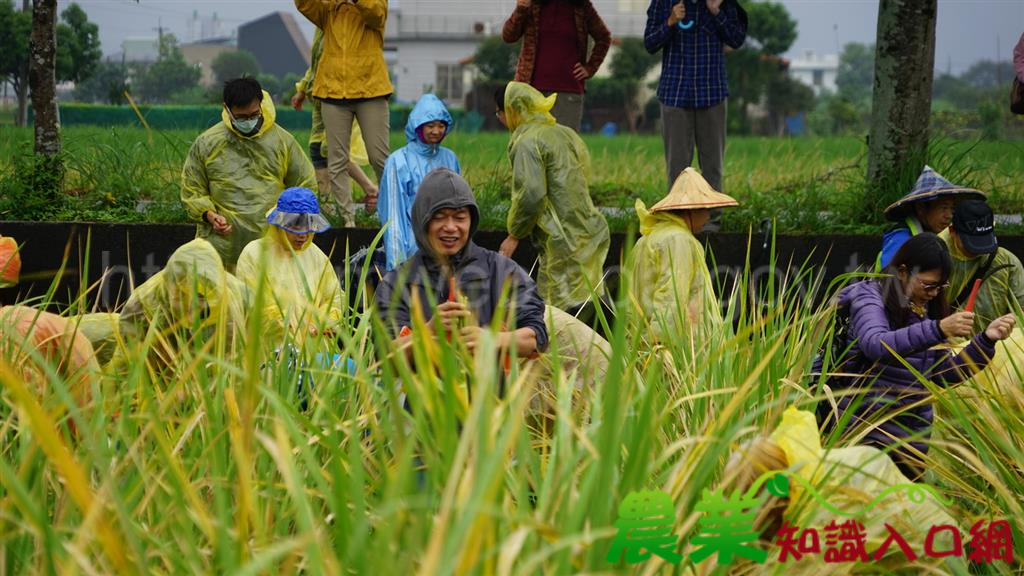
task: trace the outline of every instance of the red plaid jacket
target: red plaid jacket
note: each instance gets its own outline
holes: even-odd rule
[[[579,60],[591,77],[597,72],[606,56],[611,43],[611,33],[589,0],[584,0],[581,5],[575,6],[574,10],[577,45],[580,51]],[[539,30],[538,26],[541,10],[540,2],[534,1],[529,8],[516,7],[512,14],[504,24],[502,32],[503,41],[513,43],[522,38],[523,42],[517,66],[515,81],[530,83],[533,76]],[[587,57],[589,37],[593,37],[594,45],[589,57]]]

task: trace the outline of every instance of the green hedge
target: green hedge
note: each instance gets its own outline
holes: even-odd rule
[[[220,121],[222,108],[217,106],[180,106],[161,105],[157,106],[140,106],[139,110],[151,128],[162,130],[203,130]],[[123,106],[65,103],[60,108],[62,126],[141,126],[138,116],[130,106]],[[288,130],[308,130],[311,124],[311,112],[308,106],[304,111],[299,111],[277,104],[277,123]],[[451,110],[454,123],[459,130],[467,132],[478,132],[484,120],[475,111]],[[391,105],[390,110],[390,124],[393,131],[403,131],[411,108],[405,105]]]

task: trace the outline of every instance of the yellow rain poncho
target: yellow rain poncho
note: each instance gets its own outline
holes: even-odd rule
[[[136,346],[145,339],[150,330],[159,331],[153,342],[152,352],[166,365],[172,365],[178,342],[186,343],[196,336],[195,322],[199,321],[199,332],[209,339],[223,334],[229,346],[237,347],[245,330],[245,311],[250,304],[248,291],[244,284],[224,269],[220,257],[210,243],[202,239],[196,239],[178,248],[170,257],[165,268],[134,289],[119,318],[119,331],[128,348]]]
[[[874,447],[856,446],[823,450],[814,414],[791,407],[784,412],[782,421],[769,439],[784,451],[787,469],[805,480],[828,504],[845,513],[863,511],[875,498],[887,493],[876,505],[852,518],[864,527],[867,555],[872,556],[888,537],[887,522],[901,535],[918,557],[913,571],[930,569],[946,572],[964,568],[963,558],[932,559],[924,555],[924,543],[932,526],[958,525],[945,506],[932,494],[922,491],[913,495],[921,501],[913,502],[908,487],[886,492],[891,487],[911,484],[888,456]],[[838,515],[827,508],[796,479],[788,478],[790,499],[782,518],[792,526],[817,529],[822,552],[805,555],[799,562],[790,557],[786,563],[779,563],[780,548],[775,543],[775,534],[770,535],[773,543],[765,567],[758,567],[758,573],[811,574],[841,574],[863,570],[865,565],[855,562],[826,564],[824,560],[826,527],[832,520],[839,524],[852,517]],[[895,569],[907,570],[907,562],[897,543],[892,543],[879,562],[870,557],[867,567],[882,572]],[[952,549],[952,537],[949,531],[940,531],[934,537],[934,551],[944,551]],[[965,552],[970,535],[963,542]],[[950,498],[936,491],[943,498]]]
[[[98,362],[102,365],[110,361],[117,347],[119,334],[118,328],[120,315],[116,313],[106,313],[99,312],[84,314],[71,320],[78,323],[78,329],[92,344]]]
[[[680,326],[698,327],[698,322],[705,322],[707,327],[713,329],[723,324],[721,310],[713,289],[711,276],[706,264],[704,248],[691,232],[683,217],[673,212],[649,212],[641,200],[637,200],[635,205],[640,224],[641,237],[633,248],[630,282],[635,309],[659,339],[681,334]]]
[[[339,281],[329,259],[319,247],[312,243],[312,233],[303,248],[296,250],[292,248],[284,231],[272,225],[264,237],[248,245],[243,251],[238,263],[237,275],[249,288],[251,294],[255,294],[261,281],[266,280],[262,314],[264,328],[263,333],[272,347],[279,347],[288,335],[294,342],[300,342],[315,329],[318,334],[326,330],[335,330],[342,317],[343,296]]]
[[[222,113],[222,121],[200,135],[192,145],[183,167],[181,198],[190,218],[198,222],[197,237],[206,239],[212,244],[228,269],[233,269],[241,250],[250,242],[261,237],[266,225],[265,216],[283,189],[298,186],[317,189],[312,164],[292,135],[275,123],[276,112],[271,95],[265,92],[261,106],[263,122],[256,134],[247,137],[240,134],[232,125],[226,109]],[[206,211],[212,211],[225,217],[233,229],[227,236],[217,235],[203,217]]]
[[[323,52],[323,31],[316,27],[311,52],[311,64],[306,73],[295,85],[296,92],[307,94],[311,91],[315,81],[317,71]],[[322,102],[318,99],[312,97],[312,123],[309,144],[321,144],[321,156],[327,157],[327,143],[325,127],[322,117]],[[367,152],[358,121],[353,118],[349,152],[349,161],[359,166],[366,166],[369,162]]]
[[[511,203],[507,219],[508,233],[515,238],[530,238],[539,252],[540,260],[537,284],[545,303],[564,309],[583,303],[600,287],[603,268],[609,245],[609,230],[605,218],[594,205],[589,194],[586,177],[589,166],[589,155],[585,144],[572,129],[556,124],[550,110],[554,103],[554,96],[547,98],[528,84],[510,82],[505,92],[505,114],[512,134],[508,152],[512,167]]]

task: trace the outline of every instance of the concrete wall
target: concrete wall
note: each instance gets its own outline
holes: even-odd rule
[[[111,309],[126,300],[132,284],[138,285],[161,269],[174,249],[193,238],[196,229],[189,225],[144,225],[0,222],[0,234],[13,237],[22,245],[22,283],[15,288],[0,290],[0,303],[12,303],[45,294],[55,279],[61,278],[55,294],[57,303],[69,303],[77,297],[81,277],[92,287],[89,299],[103,309]],[[873,265],[880,246],[880,238],[848,236],[797,236],[776,238],[776,264],[771,266],[768,251],[762,250],[762,238],[756,235],[751,242],[750,266],[753,277],[765,283],[771,277],[777,283],[799,284],[800,290],[810,293],[814,287],[809,278],[796,279],[801,266],[815,274],[820,272],[825,283],[841,274]],[[726,286],[744,270],[748,240],[745,235],[719,234],[711,237],[709,243],[709,266]],[[377,230],[352,229],[330,231],[316,238],[316,243],[330,255],[339,273],[344,270],[346,253],[354,253],[371,242]],[[613,277],[617,274],[623,247],[628,240],[621,234],[614,234],[606,266]],[[537,256],[528,241],[520,245],[515,259],[529,271]],[[486,231],[476,234],[477,244],[496,250],[506,234]],[[1024,237],[1000,237],[1000,244],[1018,254],[1024,252]],[[66,254],[68,259],[62,274],[58,274]],[[86,251],[86,240],[91,248]]]

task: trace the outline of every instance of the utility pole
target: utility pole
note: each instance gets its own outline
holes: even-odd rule
[[[162,59],[164,56],[163,52],[164,48],[163,34],[162,19],[158,17],[158,27],[152,29],[158,32],[158,59]]]
[[[1002,68],[999,64],[1003,61],[1003,55],[1001,49],[1000,37],[997,33],[996,40],[996,58],[995,60],[996,64],[995,68],[996,72],[997,85],[1001,86],[1003,82],[1001,75]]]

